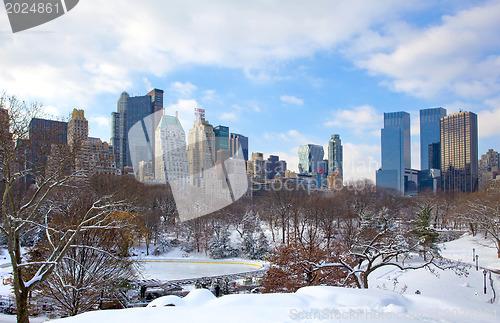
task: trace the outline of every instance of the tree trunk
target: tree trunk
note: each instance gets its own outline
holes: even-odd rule
[[[366,271],[362,276],[362,281],[363,285],[362,288],[364,289],[368,289],[368,274]]]
[[[17,308],[16,310],[18,323],[29,323],[28,303],[28,299],[29,293],[24,283],[22,275],[22,268],[17,265],[21,263],[21,254],[19,237],[16,232],[11,230],[8,236],[8,245],[9,253],[11,260],[13,271],[13,279],[14,293],[16,297],[16,304]]]
[[[17,313],[17,323],[29,323],[28,302],[28,294],[26,290],[22,292],[16,297]]]
[[[496,238],[498,239],[494,239],[496,240],[497,252],[497,257],[500,258],[500,239]]]
[[[14,270],[14,286],[16,298],[16,302],[17,310],[16,308],[17,316],[17,323],[29,323],[28,302],[28,298],[29,294],[27,289],[24,287],[24,283],[20,280],[22,279],[21,275],[21,271],[19,267],[17,267],[17,270]]]
[[[285,224],[285,215],[282,215],[282,242],[284,245],[286,241],[285,240],[285,229],[286,231]]]

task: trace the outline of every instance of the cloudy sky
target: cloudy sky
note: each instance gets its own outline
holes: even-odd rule
[[[489,148],[500,149],[500,1],[428,0],[355,0],[351,1],[317,0],[256,0],[250,1],[198,0],[82,0],[74,9],[56,20],[27,31],[12,34],[5,10],[0,11],[0,90],[27,100],[43,103],[46,113],[65,118],[73,108],[84,108],[90,123],[90,135],[110,140],[110,116],[122,91],[135,95],[144,95],[152,88],[165,89],[166,114],[179,112],[186,131],[192,126],[194,107],[205,107],[207,119],[214,125],[228,125],[231,131],[249,136],[250,150],[279,155],[296,170],[298,145],[309,143],[326,145],[332,133],[340,134],[344,147],[345,178],[374,178],[376,169],[380,166],[380,129],[383,125],[383,112],[406,111],[412,115],[412,166],[419,169],[419,109],[442,106],[452,113],[464,109],[479,114],[479,153],[484,154]]]

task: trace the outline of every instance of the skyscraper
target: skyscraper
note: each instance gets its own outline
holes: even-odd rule
[[[479,161],[479,189],[482,190],[487,189],[490,185],[492,180],[496,179],[500,172],[499,168],[500,164],[500,154],[492,149],[489,149],[486,154],[482,155]]]
[[[130,97],[128,93],[123,92],[120,97],[117,104],[117,112],[112,112],[112,135],[111,140],[118,160],[117,164],[121,168],[128,166],[132,166],[132,160],[131,153],[136,153],[133,151],[131,152],[128,146],[128,134],[131,128],[138,122],[144,122],[143,119],[163,109],[163,90],[154,89],[144,96],[140,96]],[[148,142],[152,142],[152,148],[154,153],[155,135],[155,130],[161,119],[161,114],[155,114],[149,125],[143,124],[145,129],[152,129],[152,138],[147,138]]]
[[[117,160],[116,164],[118,168],[122,170],[126,164],[126,159],[128,143],[126,133],[126,115],[127,99],[131,96],[126,92],[122,92],[121,96],[117,103],[117,112],[112,112],[111,123],[111,131],[112,135],[110,140],[114,150],[115,155],[117,156]]]
[[[279,156],[271,155],[270,155],[268,159],[265,161],[265,165],[266,179],[270,180],[274,178],[275,176],[279,174],[280,168]]]
[[[7,109],[1,108],[1,104],[0,107],[0,140],[10,140],[12,136],[11,137],[10,130],[10,119],[9,112]]]
[[[29,144],[30,148],[28,154],[27,168],[32,168],[36,171],[41,171],[45,168],[49,156],[50,156],[52,145],[63,145],[67,144],[67,128],[68,124],[66,122],[51,120],[37,118],[33,118],[30,122],[29,127]]]
[[[227,155],[230,155],[229,144],[229,127],[220,125],[214,128],[215,142],[215,152],[217,152],[220,150],[227,150]],[[225,152],[220,156],[225,156]],[[219,161],[218,157],[216,161]]]
[[[233,156],[238,153],[240,147],[241,147],[243,155],[243,159],[247,161],[249,157],[248,152],[248,137],[244,136],[240,134],[232,133],[230,133],[230,138],[229,145],[230,155]]]
[[[265,162],[263,153],[257,152],[256,153],[252,153],[252,159],[247,161],[247,175],[249,175],[252,177],[253,183],[258,183],[265,182],[266,176],[266,162]]]
[[[74,145],[76,143],[82,144],[86,140],[88,139],[89,131],[88,122],[84,115],[84,110],[74,109],[72,113],[72,117],[68,123],[67,128],[67,141],[70,146]]]
[[[429,157],[429,145],[440,142],[440,119],[446,116],[447,110],[440,107],[436,108],[422,109],[420,111],[420,148],[421,170],[428,170],[430,161]],[[436,145],[432,149],[438,148]]]
[[[444,191],[454,191],[471,192],[476,191],[478,184],[478,138],[477,115],[471,112],[460,112],[443,117],[440,122],[441,156],[442,187]]]
[[[396,189],[403,194],[405,193],[405,169],[411,169],[410,122],[410,116],[407,112],[399,111],[401,112],[384,113],[384,127],[381,131],[381,139],[382,167],[376,172],[376,182],[378,186]]]
[[[189,165],[187,155],[185,136],[185,133],[178,117],[177,111],[175,117],[173,116],[163,115],[157,128],[155,137],[156,141],[155,148],[155,168],[155,179],[162,182],[167,182],[171,180],[181,181],[186,180],[188,183],[189,175]]]
[[[318,173],[321,168],[321,163],[323,160],[324,154],[324,150],[322,146],[313,144],[300,145],[298,151],[299,163],[298,167],[300,173],[305,174],[313,174]]]
[[[334,174],[336,171],[342,178],[343,174],[343,149],[340,138],[339,134],[333,134],[328,144],[328,174]]]
[[[216,161],[215,140],[215,136],[212,125],[207,122],[204,117],[197,116],[192,129],[190,129],[188,139],[188,153],[189,171],[191,175],[191,185],[200,186],[205,175],[204,171],[214,167]]]

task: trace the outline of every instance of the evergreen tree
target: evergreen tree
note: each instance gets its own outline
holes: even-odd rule
[[[255,251],[253,256],[252,259],[263,259],[268,255],[269,251],[269,244],[264,232],[260,231],[260,234],[257,241]]]
[[[241,246],[242,255],[247,258],[254,259],[255,252],[256,242],[253,236],[254,236],[253,231],[252,233],[248,232],[245,232]]]
[[[238,251],[231,246],[230,236],[229,231],[225,228],[220,228],[219,232],[215,234],[209,246],[209,255],[214,259],[218,259],[230,257],[238,257]]]
[[[413,229],[411,231],[419,240],[419,244],[425,260],[426,260],[428,252],[434,253],[440,251],[437,245],[439,233],[430,225],[433,221],[433,216],[432,214],[433,208],[430,204],[426,204],[420,207],[420,211],[416,213],[416,218],[412,222]]]

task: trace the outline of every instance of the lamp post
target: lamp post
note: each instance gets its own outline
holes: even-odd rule
[[[473,248],[473,263],[475,260],[475,248]]]
[[[483,283],[484,287],[484,294],[488,293],[487,292],[486,282],[486,278],[487,272],[484,268],[483,272],[484,280],[484,285]]]
[[[476,271],[478,271],[478,255],[475,256],[476,260]]]

